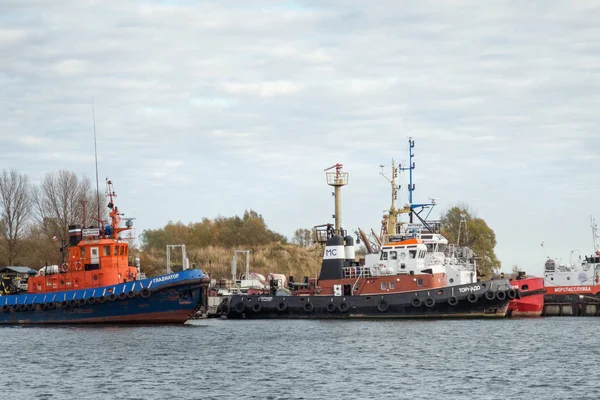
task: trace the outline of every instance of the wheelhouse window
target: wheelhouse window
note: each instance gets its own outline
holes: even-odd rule
[[[411,259],[417,258],[416,257],[416,255],[417,251],[415,250],[409,250],[409,254]]]
[[[387,283],[385,282],[381,282],[381,290],[386,290],[387,288]]]
[[[381,253],[380,260],[388,260],[388,252],[385,251]]]
[[[86,249],[85,247],[81,247],[80,250],[81,258],[84,259],[86,258]]]
[[[121,246],[120,249],[120,255],[124,255],[125,250],[125,246]]]
[[[119,246],[114,246],[114,254],[115,256],[119,254]]]
[[[103,256],[109,256],[110,254],[110,246],[103,246]]]
[[[389,289],[395,289],[395,282],[389,282]]]
[[[418,280],[417,278],[417,286],[423,286],[423,279],[419,278]]]
[[[396,260],[397,258],[397,252],[395,251],[390,251],[390,259],[392,260]]]

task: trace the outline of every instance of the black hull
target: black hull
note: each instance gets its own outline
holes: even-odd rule
[[[471,284],[426,290],[397,293],[351,296],[276,296],[254,295],[235,295],[221,303],[218,312],[229,319],[338,319],[361,318],[499,318],[506,316],[509,300],[520,295],[506,280],[495,280]]]

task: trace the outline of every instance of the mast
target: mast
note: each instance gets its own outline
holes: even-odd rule
[[[335,220],[335,235],[342,235],[341,222],[341,187],[348,184],[348,172],[342,172],[343,164],[337,163],[330,167],[325,169],[326,173],[327,184],[334,187],[335,205],[335,212],[334,216]],[[328,171],[335,168],[335,172],[326,172]]]
[[[592,228],[593,244],[594,253],[598,255],[599,252],[597,240],[599,237],[597,233],[597,225],[593,216],[590,216],[591,228]]]
[[[403,167],[399,164],[399,170],[404,171],[409,170],[409,183],[408,187],[409,197],[409,203],[408,205],[410,210],[409,215],[409,222],[412,223],[413,221],[413,191],[415,190],[415,186],[413,182],[413,171],[415,168],[415,162],[413,161],[414,153],[413,151],[415,143],[410,136],[408,141],[409,145],[409,160],[408,167]]]
[[[95,114],[94,99],[92,96],[93,125],[94,140],[95,160],[96,183],[97,188],[96,192],[97,210],[97,218],[99,222],[101,220],[100,215],[100,207],[99,184],[98,169],[97,150],[96,133],[95,118]]]
[[[397,219],[397,215],[398,211],[395,206],[395,202],[397,199],[397,192],[399,188],[396,184],[396,179],[398,175],[398,168],[395,167],[394,159],[392,158],[391,162],[392,170],[391,179],[387,178],[387,177],[383,172],[383,165],[380,165],[381,169],[380,175],[390,182],[391,186],[391,206],[389,210],[389,214],[387,220],[387,234],[392,235],[396,234]]]

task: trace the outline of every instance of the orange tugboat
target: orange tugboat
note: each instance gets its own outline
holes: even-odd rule
[[[520,271],[515,278],[510,280],[511,286],[515,289],[519,290],[521,294],[521,298],[511,300],[508,307],[507,316],[514,317],[538,317],[542,316],[544,305],[544,295],[546,291],[544,287],[544,279],[540,277],[527,277],[525,272]]]
[[[139,279],[139,269],[129,263],[129,244],[119,234],[132,228],[132,220],[127,218],[125,227],[120,227],[121,215],[113,202],[115,195],[111,181],[107,180],[107,190],[109,214],[111,223],[102,228],[83,228],[79,225],[69,226],[70,243],[62,249],[65,258],[62,265],[47,266],[28,278],[28,290],[25,294],[0,296],[0,324],[44,324],[119,323],[183,323],[194,315],[205,302],[208,280],[200,270],[188,270],[148,279]]]

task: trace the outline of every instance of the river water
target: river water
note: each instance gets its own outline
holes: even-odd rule
[[[389,399],[600,399],[600,318],[556,318],[530,320],[346,321],[230,321],[214,319],[193,321],[183,326],[97,327],[0,327],[3,356],[0,398],[9,400],[54,399]]]

